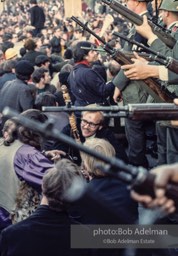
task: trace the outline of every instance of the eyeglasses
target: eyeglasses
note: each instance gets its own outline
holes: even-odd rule
[[[87,125],[91,128],[94,129],[99,125],[100,125],[100,123],[94,124],[96,123],[90,122],[86,121],[88,120],[82,119],[81,120],[81,124],[83,125]]]

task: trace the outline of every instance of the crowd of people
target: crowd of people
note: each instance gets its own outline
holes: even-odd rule
[[[86,24],[114,50],[134,53],[131,64],[121,65],[111,58],[114,57],[106,53],[97,39],[85,31],[70,18],[65,16],[65,6],[62,0],[49,2],[45,1],[29,0],[31,1],[11,1],[3,10],[0,19],[0,159],[1,172],[0,177],[0,255],[6,256],[58,255],[119,255],[132,256],[133,252],[115,249],[108,250],[100,249],[70,249],[70,224],[142,224],[143,207],[161,209],[170,215],[156,219],[157,223],[176,224],[178,220],[175,201],[167,196],[166,187],[169,182],[178,182],[177,160],[178,156],[177,121],[154,121],[133,120],[128,118],[124,119],[124,142],[120,133],[120,119],[106,118],[104,112],[100,111],[85,110],[85,107],[111,106],[121,104],[125,105],[137,103],[144,104],[151,102],[159,103],[162,99],[155,98],[145,83],[146,79],[151,78],[162,88],[166,88],[174,98],[178,97],[178,75],[156,61],[149,62],[139,55],[144,49],[115,36],[112,32],[119,32],[136,41],[165,56],[177,59],[178,15],[178,2],[171,0],[126,0],[118,1],[133,12],[143,17],[143,24],[139,26],[127,21],[118,13],[99,1],[82,2],[82,12],[79,19]],[[53,126],[59,133],[69,136],[93,151],[98,152],[109,158],[117,157],[127,165],[142,166],[155,176],[154,189],[156,198],[128,190],[127,184],[101,169],[107,164],[50,136],[43,136],[37,131],[29,128],[18,122],[18,117],[9,118],[2,113],[6,106],[18,112],[20,116],[42,123],[53,120]],[[159,29],[164,26],[175,40],[174,47],[167,46],[155,33],[150,26],[148,20],[152,17],[159,25]],[[73,196],[66,196],[69,189],[76,180],[84,183],[88,193],[83,195],[83,200],[72,200]],[[177,256],[177,248],[161,250],[145,249],[136,251],[136,255],[154,256],[158,255]],[[43,111],[43,107],[70,106],[67,104],[83,107],[83,112],[70,113],[50,111]],[[154,142],[157,158],[153,167],[147,154],[147,141],[149,136],[156,138]]]

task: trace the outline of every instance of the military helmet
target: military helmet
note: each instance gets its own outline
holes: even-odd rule
[[[164,10],[174,12],[178,12],[178,0],[163,0],[159,8],[160,10]]]

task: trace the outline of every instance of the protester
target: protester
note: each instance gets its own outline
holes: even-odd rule
[[[73,56],[75,64],[73,70],[70,74],[68,80],[70,86],[71,92],[75,98],[75,102],[74,105],[79,106],[84,106],[95,103],[102,104],[107,104],[107,97],[113,94],[114,89],[114,85],[112,82],[106,83],[102,77],[95,71],[90,67],[91,63],[97,60],[97,54],[95,50],[90,50],[82,49],[82,47],[88,47],[90,48],[94,45],[89,42],[83,41],[78,43],[74,48],[73,52]]]

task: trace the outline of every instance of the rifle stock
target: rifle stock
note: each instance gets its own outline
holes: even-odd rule
[[[178,106],[172,103],[148,103],[144,104],[129,104],[125,106],[110,106],[106,107],[102,106],[90,107],[77,107],[73,106],[67,107],[43,107],[42,110],[46,112],[58,112],[62,111],[66,112],[81,111],[101,111],[105,113],[104,115],[106,116],[113,117],[124,117],[129,118],[133,120],[178,120]]]
[[[172,102],[175,97],[175,95],[169,92],[166,87],[159,84],[158,82],[151,78],[148,78],[141,81],[142,80],[135,80],[135,82],[145,88],[145,90],[147,90],[152,97],[156,99],[156,101],[161,102]],[[101,38],[84,24],[79,20],[76,17],[72,16],[71,19],[75,21],[78,25],[98,39],[103,45],[104,50],[110,54],[112,58],[120,64],[123,65],[127,64],[131,64],[133,63],[131,59],[125,55],[122,51],[113,49],[109,44],[107,44],[103,38]]]
[[[106,4],[112,9],[117,12],[124,17],[129,21],[134,24],[137,25],[142,25],[143,21],[143,17],[135,13],[127,8],[121,4],[116,0],[102,0],[102,2]],[[164,42],[168,47],[173,48],[176,42],[175,38],[171,36],[170,32],[168,30],[162,31],[165,29],[155,24],[149,20],[148,22],[151,27],[153,31],[160,39],[160,40]]]

